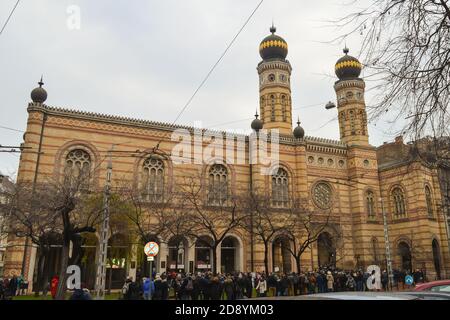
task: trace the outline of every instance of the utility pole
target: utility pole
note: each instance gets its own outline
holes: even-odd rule
[[[112,161],[111,152],[114,146],[113,146],[109,152],[109,159],[107,168],[106,183],[104,189],[104,194],[102,224],[100,235],[99,249],[99,253],[97,259],[96,286],[95,284],[96,298],[98,300],[103,300],[105,294],[106,272],[107,251],[108,247],[109,219],[109,202],[111,185],[112,169]]]
[[[381,205],[383,217],[384,230],[385,244],[386,255],[387,265],[387,269],[389,282],[389,286],[392,291],[393,287],[393,275],[392,264],[390,248],[390,244],[388,231],[388,227],[387,218],[384,206],[384,202],[382,198],[380,198]]]

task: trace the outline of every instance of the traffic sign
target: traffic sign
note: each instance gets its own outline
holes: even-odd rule
[[[144,253],[149,257],[153,257],[157,255],[159,251],[159,245],[155,242],[149,242],[145,245],[144,249]]]
[[[154,261],[154,257],[152,256],[148,256],[147,259],[147,261]]]
[[[414,281],[413,277],[411,275],[407,275],[405,278],[405,283],[408,285],[412,285]]]

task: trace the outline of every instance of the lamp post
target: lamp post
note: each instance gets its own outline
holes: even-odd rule
[[[382,198],[380,198],[381,205],[383,218],[384,231],[385,243],[386,256],[387,264],[387,269],[389,282],[389,286],[392,291],[393,287],[393,275],[392,264],[390,246],[389,236],[388,231],[388,227],[387,218],[384,206],[384,202]]]

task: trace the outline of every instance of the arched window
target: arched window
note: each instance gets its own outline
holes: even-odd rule
[[[397,217],[401,217],[406,215],[406,211],[404,195],[402,190],[398,187],[395,187],[392,192],[392,195],[394,207],[394,215]]]
[[[430,187],[427,185],[425,186],[425,190],[426,202],[428,215],[429,217],[433,217],[433,205],[431,191]]]
[[[210,168],[209,173],[209,182],[208,203],[211,205],[223,205],[226,201],[228,197],[228,172],[227,168],[223,165],[219,164],[215,164]]]
[[[374,218],[375,216],[375,206],[374,195],[373,191],[370,190],[366,192],[366,201],[367,213],[369,218]]]
[[[287,172],[283,168],[279,168],[277,172],[272,177],[272,200],[273,206],[278,207],[287,207],[289,200],[289,181]]]
[[[68,153],[66,159],[64,173],[65,177],[65,181],[70,183],[73,186],[81,190],[85,190],[89,188],[89,183],[91,164],[91,158],[89,154],[85,151],[81,149],[74,149]]]
[[[374,264],[378,264],[379,260],[378,259],[378,241],[374,236],[372,239],[372,245],[373,255],[374,261],[373,259]]]
[[[164,189],[164,164],[162,160],[155,158],[150,158],[146,159],[143,165],[144,178],[144,182],[143,195],[145,200],[153,202],[158,202],[162,201],[163,197]]]
[[[273,95],[270,96],[271,102],[271,121],[275,121],[275,96]]]
[[[287,117],[286,112],[286,96],[284,95],[281,96],[282,112],[282,117],[283,121],[286,121]]]

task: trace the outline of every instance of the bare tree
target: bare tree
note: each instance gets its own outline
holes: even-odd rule
[[[243,207],[249,214],[244,220],[243,218],[241,225],[247,232],[252,233],[256,236],[256,238],[262,242],[264,246],[264,264],[265,272],[269,272],[269,265],[268,261],[269,247],[273,240],[275,235],[284,229],[288,223],[287,215],[279,215],[275,213],[272,204],[272,198],[268,194],[255,190],[255,191],[242,198]]]
[[[289,223],[286,223],[281,233],[289,239],[290,245],[286,245],[286,248],[295,259],[297,270],[300,271],[302,254],[314,243],[318,241],[320,235],[329,225],[331,210],[317,211],[311,210],[308,205],[307,200],[301,199],[293,199],[292,203],[287,214]]]
[[[1,232],[6,237],[10,239],[10,245],[14,245],[15,240],[26,238],[30,239],[33,244],[37,246],[38,258],[37,256],[38,266],[36,296],[43,289],[44,283],[48,276],[44,274],[44,266],[49,252],[52,245],[58,245],[56,235],[61,234],[61,224],[57,213],[53,211],[51,207],[47,206],[50,196],[45,185],[39,185],[34,188],[34,191],[31,183],[24,182],[16,183],[10,193],[8,201],[1,206],[2,217],[4,221]]]
[[[248,214],[238,206],[239,200],[234,196],[228,193],[220,193],[220,197],[216,197],[216,190],[207,190],[201,185],[202,177],[194,176],[190,176],[185,179],[184,183],[179,186],[181,191],[180,194],[188,201],[190,228],[188,233],[191,238],[195,239],[211,249],[213,254],[211,268],[214,272],[217,271],[217,248],[230,232],[238,228],[246,218]],[[206,241],[205,236],[209,237],[212,241]]]
[[[450,6],[448,0],[372,0],[364,7],[334,22],[343,32],[333,41],[343,41],[350,35],[359,33],[362,37],[361,50],[361,58],[364,63],[366,78],[376,83],[374,88],[376,98],[373,104],[368,107],[372,119],[376,119],[388,112],[394,114],[396,120],[406,117],[406,125],[402,130],[411,135],[413,141],[428,134],[437,137],[448,135],[450,117],[448,110],[450,99],[450,33]],[[357,0],[350,4],[355,7]]]

